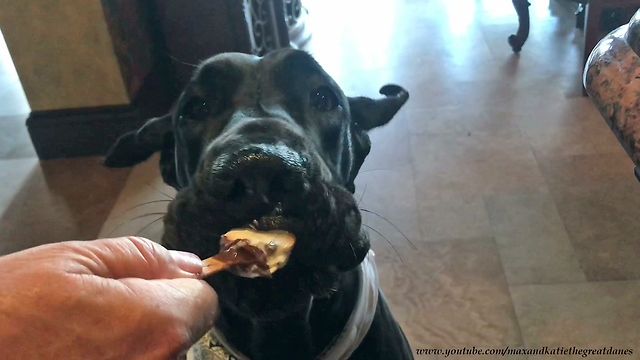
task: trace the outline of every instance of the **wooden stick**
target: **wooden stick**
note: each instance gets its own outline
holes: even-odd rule
[[[233,262],[223,261],[219,258],[220,254],[210,257],[204,260],[203,261],[203,271],[202,276],[207,277],[235,265]]]
[[[234,245],[240,241],[237,241],[232,244],[227,246],[218,254],[203,260],[203,269],[202,276],[203,278],[237,265],[257,265],[267,269],[264,276],[270,275],[265,252],[249,244],[243,244],[243,246],[236,248],[230,246]]]

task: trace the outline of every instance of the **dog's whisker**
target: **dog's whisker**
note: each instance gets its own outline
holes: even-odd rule
[[[368,184],[367,182],[364,187],[363,192],[360,197],[357,203],[357,206],[359,206],[362,201],[363,198],[366,192],[366,191]]]
[[[140,234],[145,230],[155,223],[163,219],[164,219],[164,215],[154,220],[150,223],[145,226],[139,231],[137,232],[136,236],[138,236]]]
[[[164,199],[160,200],[156,200],[143,203],[136,205],[125,210],[121,213],[123,214],[134,209],[147,205],[155,203],[167,202],[171,202],[173,200],[169,199]]]
[[[368,225],[363,223],[362,225],[373,231],[386,240],[390,245],[394,251],[397,255],[402,264],[404,265],[402,258],[399,253],[395,247],[391,242],[391,241],[378,231],[372,227]]]
[[[417,248],[413,242],[393,223],[385,217],[370,210],[362,208],[359,208],[360,211],[374,215],[380,218],[385,221],[396,229],[412,246],[416,251],[418,249]]]
[[[360,171],[359,174],[368,173],[368,172],[381,171],[393,171],[390,169],[370,169],[368,170]]]
[[[163,199],[161,200],[156,200],[143,203],[134,206],[127,209],[123,211],[117,216],[114,218],[117,219],[123,218],[126,213],[137,208],[150,204],[157,203],[167,202],[167,203],[172,201],[172,199]]]
[[[134,220],[149,216],[158,215],[162,215],[163,218],[166,214],[167,213],[159,213],[155,212],[157,213],[152,213],[144,214],[134,217],[120,224],[110,232],[107,235],[107,237],[112,235],[112,234],[123,226],[133,221]]]
[[[167,194],[151,184],[152,183],[147,183],[147,185],[154,189],[161,194],[172,200],[175,198]]]
[[[349,245],[351,249],[354,256],[354,258],[357,262],[357,256],[354,249],[352,244],[350,242]]]
[[[131,218],[130,221],[131,221],[148,216],[158,215],[162,215],[162,216],[166,215],[166,212],[153,212],[155,213],[150,213],[144,214]]]
[[[169,55],[169,56],[172,60],[181,64],[195,68],[197,68],[197,65],[185,62],[185,61],[180,60],[176,58],[170,54]]]

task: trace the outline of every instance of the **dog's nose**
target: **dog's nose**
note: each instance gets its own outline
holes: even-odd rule
[[[248,204],[254,204],[258,203],[271,204],[282,201],[287,194],[306,191],[308,187],[307,179],[309,175],[308,160],[297,152],[284,145],[254,145],[243,149],[233,154],[224,154],[218,157],[211,168],[209,190],[217,197],[230,201]]]

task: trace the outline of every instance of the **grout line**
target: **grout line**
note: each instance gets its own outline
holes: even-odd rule
[[[521,326],[520,321],[513,298],[510,285],[506,274],[503,256],[499,246],[496,240],[496,232],[495,228],[487,207],[487,200],[486,202],[487,195],[483,194],[481,197],[483,204],[484,209],[488,219],[493,235],[492,240],[495,247],[495,250],[500,260],[500,265],[506,286],[508,295],[510,300],[514,316],[515,322],[519,332],[519,338],[521,346],[526,347],[526,343],[524,339],[523,330]],[[531,151],[530,144],[527,141],[527,145]]]
[[[527,284],[513,285],[509,285],[510,288],[539,287],[537,286],[555,286],[559,285],[563,286],[572,285],[598,284],[617,283],[630,283],[628,284],[640,283],[640,279],[630,279],[628,280],[608,280],[596,281],[574,282],[563,282],[543,284]]]
[[[508,279],[507,279],[504,265],[501,253],[500,253],[498,245],[496,241],[494,236],[492,239],[497,253],[500,260],[500,266],[502,270],[502,274],[507,288],[507,292],[511,303],[514,317],[516,325],[519,331],[519,335],[520,345],[526,347],[527,345],[524,339],[523,332],[515,305],[511,291],[511,287],[508,283]]]
[[[583,264],[581,260],[576,251],[574,243],[573,238],[569,232],[563,218],[559,211],[557,201],[549,184],[545,175],[541,169],[539,157],[531,146],[531,145],[527,139],[529,147],[533,154],[537,167],[538,171],[539,171],[545,186],[548,191],[548,195],[551,199],[552,203],[562,225],[562,227],[569,241],[569,244],[578,264],[581,271],[585,279],[585,282],[589,282],[586,275]]]
[[[413,147],[413,143],[415,140],[415,136],[411,132],[408,125],[409,119],[408,113],[406,116],[407,120],[406,127],[407,125],[407,141],[409,149],[410,165],[413,183],[413,188],[415,200],[414,207],[415,205],[414,214],[418,223],[418,233],[420,237],[419,242],[424,242],[425,234],[422,225],[420,207],[420,200],[418,188],[418,181],[416,173],[416,166],[415,164],[416,160],[414,156]]]

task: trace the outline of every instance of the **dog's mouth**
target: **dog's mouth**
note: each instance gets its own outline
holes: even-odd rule
[[[209,234],[213,236],[199,243],[202,256],[213,256],[219,252],[219,237],[230,230],[240,228],[250,228],[260,231],[285,231],[293,234],[297,240],[289,262],[316,266],[329,271],[345,271],[354,267],[362,260],[368,249],[368,243],[362,240],[360,231],[361,219],[355,200],[350,192],[334,180],[326,164],[317,156],[311,155],[309,150],[295,150],[279,142],[275,145],[245,145],[234,151],[227,147],[222,154],[213,156],[213,160],[204,161],[194,179],[192,186],[179,193],[177,197],[186,199],[184,206],[176,208],[176,225],[191,224],[183,226],[188,233],[181,237],[188,241],[195,237],[201,238]]]
[[[204,166],[200,168],[190,186],[180,190],[170,206],[165,221],[164,241],[171,247],[192,252],[204,259],[219,254],[221,236],[233,229],[250,228],[263,232],[284,231],[293,234],[296,242],[284,267],[274,272],[270,278],[264,277],[247,278],[228,271],[221,271],[206,279],[217,290],[222,302],[252,316],[265,316],[280,308],[279,314],[308,301],[307,296],[327,296],[333,292],[340,274],[355,268],[362,262],[369,249],[369,242],[361,227],[361,216],[354,197],[343,185],[310,166],[304,169],[291,168],[292,162],[285,162],[282,155],[290,152],[285,149],[263,146],[250,148],[239,152],[247,158],[228,157],[231,166],[218,166],[214,172]],[[211,164],[220,164],[214,159]]]
[[[269,214],[259,216],[241,224],[219,229],[209,240],[210,244],[221,244],[225,234],[233,231],[248,230],[264,234],[273,233],[287,233],[297,240],[284,266],[290,268],[298,266],[317,267],[325,271],[337,273],[349,270],[359,264],[368,250],[368,243],[358,241],[362,234],[353,231],[354,239],[345,238],[341,239],[339,234],[338,224],[331,226],[333,219],[315,216],[314,212],[306,213],[301,208],[296,216],[284,211],[285,207],[279,202]],[[206,257],[218,255],[223,249],[223,245],[213,247],[202,253]],[[233,268],[229,270],[233,275],[251,278],[255,278]],[[347,219],[359,224],[359,214],[352,213]],[[304,208],[305,204],[299,207]]]
[[[368,240],[360,230],[361,219],[353,196],[341,186],[319,181],[315,181],[308,191],[285,201],[245,208],[241,203],[224,201],[213,199],[194,188],[182,189],[171,205],[165,221],[165,240],[170,246],[197,253],[202,259],[217,255],[220,251],[220,239],[223,234],[235,229],[251,229],[261,232],[272,232],[277,231],[291,233],[296,239],[296,243],[285,268],[300,266],[320,268],[325,271],[338,272],[350,270],[361,262],[369,248]]]

